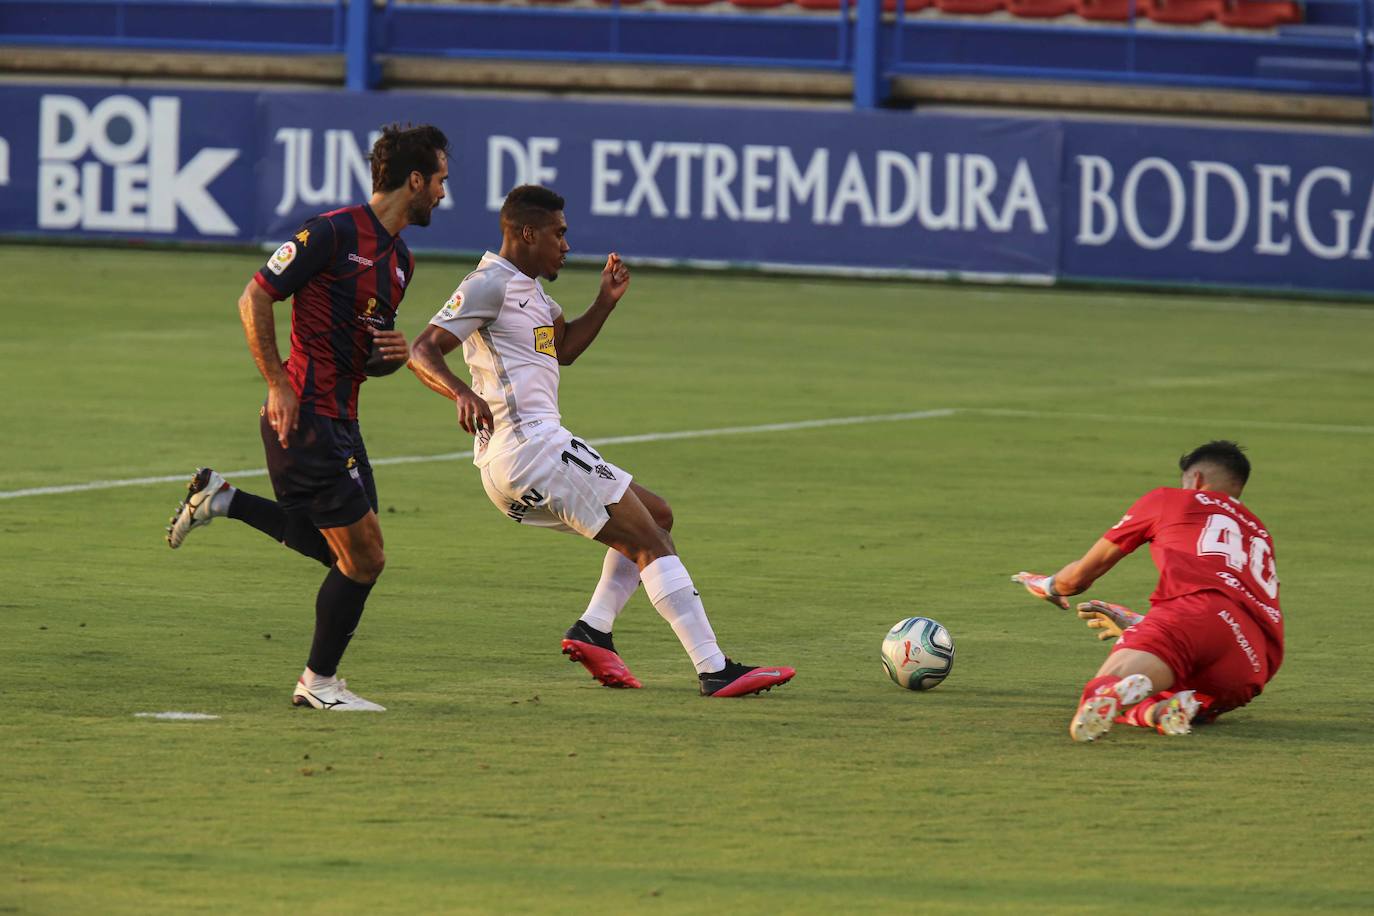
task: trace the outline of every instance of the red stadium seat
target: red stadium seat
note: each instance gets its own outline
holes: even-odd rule
[[[1138,6],[1137,15],[1143,15],[1156,22],[1178,24],[1195,24],[1215,18],[1220,14],[1223,0],[1149,0],[1142,6]]]
[[[701,6],[710,4],[716,2],[716,0],[662,0],[665,4],[679,6]]]
[[[1006,0],[935,0],[934,5],[943,12],[955,14],[980,15],[986,14],[1004,9],[1006,5]]]
[[[1025,18],[1053,18],[1075,12],[1077,4],[1075,0],[1008,0],[1007,9],[1015,16]]]
[[[730,5],[746,8],[771,8],[781,6],[791,2],[791,0],[729,0]]]
[[[1077,14],[1084,19],[1104,21],[1128,21],[1130,9],[1129,0],[1076,0]],[[1137,3],[1137,15],[1144,15],[1142,11]]]
[[[841,0],[794,0],[796,5],[804,9],[815,10],[837,10],[841,8]],[[904,13],[917,12],[930,6],[934,0],[907,0],[904,7]],[[883,8],[885,12],[895,12],[898,6],[898,0],[883,0]],[[850,9],[856,9],[858,0],[850,0],[849,5]]]
[[[1293,2],[1272,2],[1266,0],[1223,0],[1224,5],[1217,15],[1218,21],[1227,26],[1250,28],[1270,28],[1284,24],[1300,22],[1302,18],[1301,11],[1298,4]]]

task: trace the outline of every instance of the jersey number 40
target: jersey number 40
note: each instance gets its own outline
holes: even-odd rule
[[[1252,582],[1271,599],[1277,598],[1279,582],[1271,547],[1265,539],[1257,536],[1251,536],[1247,539],[1236,520],[1224,514],[1213,514],[1209,518],[1198,542],[1197,552],[1199,556],[1221,556],[1230,568],[1238,572],[1247,571]]]

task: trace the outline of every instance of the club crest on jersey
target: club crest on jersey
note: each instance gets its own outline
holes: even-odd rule
[[[281,275],[294,259],[297,253],[297,248],[294,242],[288,240],[278,248],[269,259],[267,266],[274,275]]]
[[[444,304],[442,310],[442,317],[446,319],[451,319],[460,309],[463,301],[463,297],[460,290],[455,290],[451,297]]]
[[[534,349],[551,357],[557,358],[555,335],[553,326],[538,326],[533,328],[534,340]]]

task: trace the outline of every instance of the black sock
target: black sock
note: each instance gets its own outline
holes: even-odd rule
[[[275,502],[241,490],[236,491],[228,507],[227,516],[244,522],[303,555],[317,560],[327,567],[333,565],[333,556],[324,537],[308,518],[297,513],[287,513]]]
[[[310,670],[320,677],[333,677],[363,613],[365,603],[373,585],[360,583],[350,579],[333,566],[327,575],[317,595],[315,632],[308,663]]]

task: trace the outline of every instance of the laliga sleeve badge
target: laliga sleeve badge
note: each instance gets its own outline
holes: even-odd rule
[[[268,269],[275,275],[281,275],[294,259],[297,253],[297,248],[294,242],[287,241],[278,248],[270,258],[267,264]]]
[[[451,297],[444,304],[442,310],[442,317],[446,319],[450,319],[454,317],[461,307],[463,300],[461,290],[455,290]]]

